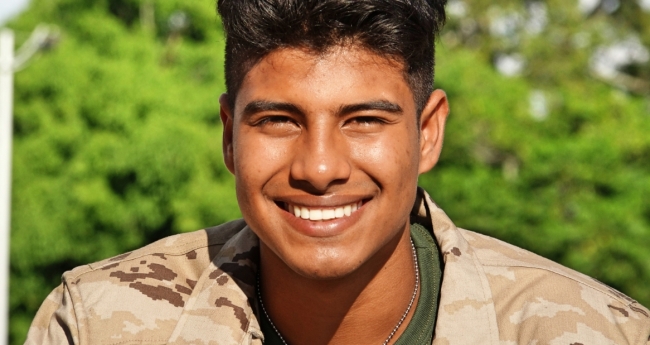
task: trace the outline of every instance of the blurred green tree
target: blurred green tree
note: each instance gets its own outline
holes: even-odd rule
[[[420,182],[459,225],[501,238],[598,278],[649,305],[650,245],[650,115],[648,47],[650,43],[650,13],[645,0],[622,2],[611,0],[577,1],[449,0],[449,23],[438,44],[436,83],[449,94],[452,110],[441,162],[432,172],[422,176]],[[222,164],[218,96],[223,90],[223,38],[213,1],[163,0],[35,0],[28,11],[9,25],[22,37],[39,23],[56,24],[63,33],[59,45],[16,76],[11,272],[11,344],[22,344],[33,315],[46,295],[58,284],[63,270],[128,251],[167,235],[214,225],[239,216],[232,178]]]
[[[448,5],[449,21],[438,47],[437,86],[446,90],[451,101],[451,114],[446,135],[446,143],[439,165],[430,173],[420,178],[420,182],[460,226],[483,232],[528,249],[592,276],[630,295],[646,305],[650,305],[650,292],[646,287],[650,279],[650,115],[650,53],[650,6],[643,0],[626,2],[615,0],[572,1],[450,0]]]
[[[239,216],[232,179],[222,163],[218,98],[223,89],[223,41],[212,1],[124,1],[35,0],[27,13],[11,24],[20,35],[42,22],[58,25],[62,33],[60,44],[16,76],[15,136],[10,291],[12,344],[22,343],[33,315],[48,292],[60,282],[60,273],[73,267],[130,250],[171,234],[221,223]]]

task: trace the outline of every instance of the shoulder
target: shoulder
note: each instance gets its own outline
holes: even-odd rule
[[[240,219],[217,226],[187,233],[174,235],[160,240],[133,251],[125,253],[97,262],[77,267],[70,271],[64,273],[64,281],[73,282],[79,279],[87,279],[100,278],[108,272],[115,272],[114,268],[131,265],[130,273],[141,273],[133,267],[143,265],[157,267],[156,263],[164,266],[181,268],[185,265],[194,266],[208,265],[210,257],[214,257],[226,242],[246,226],[245,222]]]
[[[92,305],[95,311],[105,307],[109,314],[116,308],[129,308],[133,301],[141,301],[141,303],[158,305],[168,308],[182,308],[204,271],[221,250],[225,243],[243,229],[246,225],[243,220],[237,220],[219,226],[188,233],[168,237],[136,250],[101,261],[78,267],[63,274],[63,283],[70,291],[72,298],[83,301],[82,305]],[[115,303],[124,303],[124,306],[117,307]],[[152,305],[147,310],[156,310]]]
[[[493,238],[466,230],[459,229],[462,236],[471,246],[488,281],[496,311],[499,330],[502,340],[521,343],[523,337],[530,341],[538,341],[546,344],[552,340],[568,343],[587,339],[599,344],[646,344],[650,330],[650,312],[636,301],[608,286],[592,278],[525,250]]]
[[[30,343],[46,343],[42,339],[56,335],[65,340],[66,334],[71,334],[83,344],[90,340],[104,339],[109,343],[121,343],[145,341],[152,344],[167,342],[191,297],[196,287],[197,292],[207,282],[212,261],[222,257],[229,259],[231,250],[225,249],[231,242],[242,242],[241,235],[247,227],[243,220],[237,220],[220,226],[165,238],[142,248],[98,262],[78,267],[63,274],[63,284],[51,294],[40,309],[30,329]]]

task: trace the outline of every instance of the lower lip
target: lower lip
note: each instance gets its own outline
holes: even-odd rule
[[[343,233],[359,221],[362,213],[366,208],[366,204],[364,201],[363,205],[349,216],[322,221],[311,221],[307,219],[299,218],[280,207],[282,217],[295,229],[302,234],[311,237],[320,237],[324,238],[337,236]]]

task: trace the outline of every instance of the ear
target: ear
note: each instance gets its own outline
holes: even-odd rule
[[[220,116],[223,126],[223,131],[222,146],[224,162],[228,170],[233,174],[235,173],[234,164],[233,141],[233,127],[234,115],[231,110],[230,105],[229,95],[225,93],[219,97],[220,109]]]
[[[434,167],[439,159],[443,144],[444,130],[447,117],[449,113],[449,107],[446,93],[439,89],[431,94],[422,112],[420,120],[420,153],[419,174],[425,173]]]

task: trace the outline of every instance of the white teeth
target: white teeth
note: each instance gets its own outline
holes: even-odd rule
[[[357,203],[351,204],[335,208],[331,208],[325,209],[301,207],[288,204],[286,204],[286,210],[290,213],[294,214],[296,217],[313,221],[328,220],[345,217],[349,216],[362,206],[362,202],[360,201]]]
[[[300,217],[303,219],[309,219],[310,217],[310,210],[305,207],[301,207],[303,208],[300,208]]]
[[[335,210],[333,209],[326,209],[322,210],[322,219],[325,220],[334,219],[335,217]]]
[[[322,214],[322,210],[318,209],[313,209],[309,211],[309,219],[313,221],[320,220],[322,220],[323,219]]]

